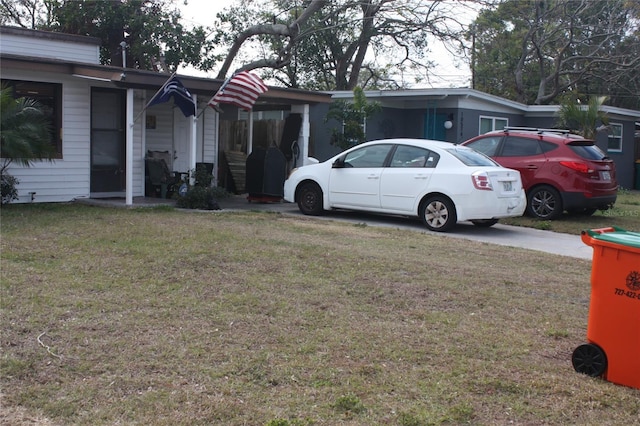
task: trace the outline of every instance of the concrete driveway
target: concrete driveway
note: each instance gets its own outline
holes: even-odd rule
[[[580,236],[499,224],[489,228],[483,228],[477,227],[467,222],[460,222],[451,232],[443,233],[438,233],[427,230],[423,224],[416,218],[409,218],[396,216],[374,215],[365,213],[346,211],[331,211],[315,218],[322,220],[338,220],[356,224],[413,230],[427,234],[446,236],[506,246],[523,248],[575,258],[592,260],[593,249],[583,243]],[[299,211],[296,204],[284,202],[265,203],[254,201],[248,201],[246,196],[232,196],[218,201],[222,210],[257,210],[272,211],[295,216],[303,216]]]

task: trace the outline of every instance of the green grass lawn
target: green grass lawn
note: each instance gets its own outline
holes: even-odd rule
[[[10,424],[87,425],[139,424],[170,425],[426,425],[449,424],[499,425],[635,424],[640,417],[640,391],[578,374],[571,367],[572,350],[586,341],[591,261],[410,231],[372,227],[261,212],[185,212],[168,209],[113,209],[74,205],[12,205],[2,208],[1,248],[2,394],[0,418]]]
[[[596,229],[616,226],[625,229],[629,231],[640,232],[640,191],[632,191],[624,190],[619,192],[617,200],[613,208],[605,211],[598,211],[592,216],[585,216],[564,214],[560,219],[549,221],[534,219],[526,216],[514,218],[502,219],[499,221],[505,224],[528,227],[565,233],[578,234],[583,230],[588,229]]]

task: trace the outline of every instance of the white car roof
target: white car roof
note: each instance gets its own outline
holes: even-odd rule
[[[403,144],[416,146],[425,148],[445,150],[455,147],[458,148],[463,146],[448,142],[425,139],[407,138],[395,138],[393,139],[384,139],[371,141],[363,143],[356,146],[363,146],[379,144]],[[468,149],[470,148],[464,147],[462,149]]]

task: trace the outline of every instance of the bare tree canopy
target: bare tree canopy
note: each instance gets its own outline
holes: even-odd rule
[[[229,46],[221,57],[223,64],[218,74],[219,79],[225,77],[235,63],[237,69],[269,68],[264,73],[286,86],[313,89],[328,89],[351,90],[357,86],[371,88],[393,88],[404,87],[411,83],[427,81],[433,65],[429,55],[433,43],[446,43],[452,51],[463,50],[466,11],[470,12],[484,2],[476,1],[359,0],[340,0],[332,1],[314,0],[304,1],[294,8],[290,1],[274,0],[240,1],[237,5],[218,15],[220,22],[215,38],[219,44]],[[242,49],[248,49],[251,53],[242,55]]]
[[[586,99],[591,94],[608,95],[613,105],[639,108],[638,97],[640,90],[640,4],[634,1],[624,0],[594,1],[590,0],[560,0],[528,1],[509,0],[501,2],[497,8],[483,10],[470,29],[469,37],[474,43],[473,53],[474,88],[529,104],[548,104],[563,96]]]

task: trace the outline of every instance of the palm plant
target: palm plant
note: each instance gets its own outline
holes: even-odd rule
[[[1,87],[0,92],[0,172],[2,195],[1,204],[5,204],[17,198],[17,192],[15,187],[18,183],[17,179],[7,173],[7,169],[13,161],[29,168],[35,160],[52,160],[55,152],[51,143],[51,124],[43,112],[40,104],[35,100],[28,98],[13,99],[10,87]]]
[[[600,109],[608,97],[605,96],[590,97],[588,104],[584,105],[574,102],[568,102],[561,104],[558,114],[558,126],[571,130],[587,139],[595,139],[597,132],[601,129],[597,128],[598,122],[605,126],[609,124],[608,114]]]

